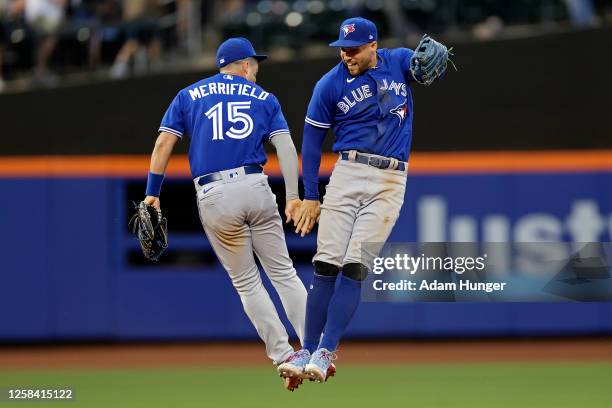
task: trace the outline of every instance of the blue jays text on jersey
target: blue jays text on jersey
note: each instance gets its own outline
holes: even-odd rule
[[[409,64],[413,51],[405,48],[379,49],[377,53],[377,65],[356,77],[350,75],[345,65],[341,62],[322,77],[315,87],[308,109],[306,120],[308,124],[321,128],[332,128],[336,139],[332,149],[336,151],[355,150],[407,161],[412,137],[412,98],[409,85],[413,78],[409,68]]]
[[[220,73],[181,89],[168,108],[161,122],[159,130],[181,137],[186,133],[191,139],[188,155],[193,178],[214,172],[254,164],[264,165],[267,159],[262,143],[277,134],[289,132],[288,126],[276,97],[264,90],[258,85],[239,76]]]

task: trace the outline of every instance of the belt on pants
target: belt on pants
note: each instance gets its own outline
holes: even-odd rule
[[[210,173],[199,177],[198,181],[198,185],[203,186],[206,184],[216,181],[222,180],[223,176],[221,172],[216,172],[214,173]],[[244,174],[254,174],[263,172],[263,168],[259,165],[247,165],[242,167],[244,170]]]
[[[346,160],[353,161],[371,166],[381,169],[390,169],[402,171],[406,171],[406,163],[393,158],[385,158],[366,155],[360,153],[356,151],[345,151],[341,153],[341,159]]]

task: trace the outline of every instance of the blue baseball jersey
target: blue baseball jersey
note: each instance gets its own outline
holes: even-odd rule
[[[193,178],[214,172],[254,164],[264,165],[267,159],[263,146],[265,141],[280,133],[290,132],[277,98],[256,84],[242,77],[228,74],[219,73],[180,90],[163,116],[159,130],[173,134],[180,138],[187,134],[191,140],[188,157]]]
[[[335,135],[335,142],[332,147],[333,151],[355,150],[407,161],[412,137],[413,104],[409,84],[414,79],[409,69],[412,50],[405,48],[377,50],[377,65],[356,77],[351,76],[345,65],[341,62],[324,75],[316,85],[309,105],[305,121],[309,124],[321,128],[332,128]]]

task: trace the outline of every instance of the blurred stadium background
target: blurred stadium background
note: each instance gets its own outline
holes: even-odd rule
[[[610,121],[612,85],[612,3],[602,0],[463,1],[451,0],[211,1],[187,0],[0,0],[0,107],[4,135],[0,148],[0,363],[0,387],[74,387],[77,407],[257,406],[332,404],[339,407],[367,405],[471,406],[612,407],[612,394],[607,383],[612,373],[612,303],[606,302],[487,303],[362,303],[340,350],[338,376],[325,385],[306,384],[293,395],[283,391],[228,279],[201,231],[186,160],[187,142],[177,146],[163,190],[162,203],[170,223],[170,248],[158,264],[146,264],[127,226],[132,200],[142,199],[149,157],[163,111],[179,89],[214,72],[214,51],[227,36],[246,36],[272,58],[260,66],[259,84],[279,97],[299,151],[304,115],[314,82],[338,60],[326,44],[336,37],[339,23],[348,16],[363,15],[378,23],[381,47],[415,46],[424,31],[454,48],[459,69],[427,89],[414,85],[415,112],[413,152],[404,206],[391,241],[560,242],[608,242],[612,240],[612,143]],[[300,239],[287,228],[287,243],[301,279],[309,283],[316,235]],[[281,209],[285,196],[275,156],[266,168]],[[322,189],[336,157],[329,154],[323,160]]]

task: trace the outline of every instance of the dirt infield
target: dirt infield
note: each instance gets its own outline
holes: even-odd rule
[[[253,343],[195,343],[177,344],[166,344],[86,345],[21,346],[0,347],[0,370],[17,369],[92,368],[197,367],[228,365],[269,365],[269,360],[265,357],[263,344]],[[337,354],[344,364],[390,364],[480,362],[579,361],[612,361],[612,339],[522,340],[416,342],[378,342],[374,343],[358,342],[343,344]]]

